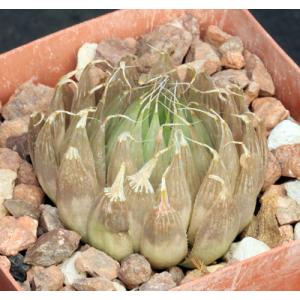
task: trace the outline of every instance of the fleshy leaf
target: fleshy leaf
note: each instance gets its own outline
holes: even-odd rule
[[[104,194],[95,208],[90,217],[88,235],[90,244],[95,247],[104,251],[114,258],[120,260],[133,253],[133,245],[128,232],[129,228],[128,211],[128,207],[124,188],[125,164],[122,164],[113,184],[111,187],[105,189]]]
[[[152,209],[147,216],[143,231],[141,242],[141,252],[148,260],[154,268],[161,269],[176,265],[187,255],[187,240],[186,233],[179,214],[170,206],[166,185],[163,178],[160,195],[160,202],[159,206]]]

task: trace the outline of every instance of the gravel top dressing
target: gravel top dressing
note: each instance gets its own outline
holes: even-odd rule
[[[197,19],[190,15],[184,15],[138,38],[113,39],[83,44],[78,52],[76,69],[62,77],[54,88],[30,80],[19,87],[1,109],[2,121],[0,127],[0,265],[9,271],[24,290],[55,291],[124,291],[129,290],[152,291],[168,290],[223,268],[232,263],[249,258],[300,237],[300,127],[277,97],[273,80],[260,58],[246,49],[238,36],[232,36],[212,24],[201,37]]]

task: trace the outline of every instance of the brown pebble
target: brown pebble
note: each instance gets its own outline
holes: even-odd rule
[[[217,26],[213,25],[209,25],[206,32],[205,37],[204,36],[205,41],[216,47],[218,47],[220,46],[230,38],[232,37],[231,35],[223,31]]]
[[[198,72],[205,72],[210,75],[214,73],[219,70],[221,66],[221,62],[216,52],[211,45],[200,40],[195,40],[192,45],[186,57],[186,65],[182,65],[178,67],[179,69],[184,67],[185,66],[189,66],[194,68]]]
[[[259,95],[262,96],[271,96],[275,94],[275,87],[271,76],[268,72],[260,58],[254,54],[249,52],[250,51],[245,51],[244,54],[245,55],[246,67],[245,67],[248,75],[251,80],[259,84],[260,88],[260,92]]]
[[[73,284],[72,287],[79,291],[114,291],[115,289],[113,282],[103,277],[97,277],[93,278],[85,278],[76,280]]]
[[[300,205],[293,199],[289,197],[285,196],[286,197],[280,197],[277,204],[276,216],[279,224],[282,225],[291,224],[296,223],[300,221]]]
[[[122,57],[135,54],[136,50],[136,40],[132,38],[123,39],[119,39],[115,38],[117,39],[111,39],[105,40],[99,43],[97,47],[96,54],[96,58],[99,59],[104,59],[114,66],[116,66]]]
[[[22,135],[27,133],[28,129],[29,119],[28,115],[24,117],[19,118],[12,120],[5,120],[0,126],[0,147],[7,147],[7,141],[9,138],[22,136]]]
[[[255,99],[252,103],[252,108],[256,116],[258,116],[264,123],[267,131],[270,131],[272,129],[279,123],[285,119],[289,117],[289,111],[285,109],[285,108],[280,101],[275,98],[271,97],[262,97],[264,98],[259,98]]]
[[[76,232],[62,229],[61,229],[48,232],[39,237],[37,241],[27,250],[24,262],[29,264],[42,266],[46,267],[54,264],[58,264],[66,259],[71,256],[78,246],[80,240],[80,236]]]
[[[174,281],[178,286],[179,284],[184,277],[184,274],[181,268],[177,266],[173,266],[168,269],[168,272],[171,274]]]
[[[98,276],[102,276],[110,280],[117,278],[120,266],[118,262],[109,256],[105,253],[92,247],[91,247],[86,250],[82,252],[76,260],[75,265],[76,269],[80,272],[85,272],[95,277]]]
[[[160,273],[156,273],[153,275],[151,277],[148,281],[141,285],[139,289],[141,291],[167,291],[177,286],[172,276],[169,272],[165,271]]]
[[[55,291],[60,290],[63,286],[64,281],[64,277],[62,273],[58,267],[56,266],[51,266],[47,268],[40,267],[36,266],[37,267],[33,267],[33,286],[36,291]]]
[[[27,216],[22,217],[18,218],[15,218],[11,216],[4,216],[0,221],[0,254],[8,256],[12,256],[16,255],[21,251],[26,249],[33,244],[36,240],[36,234],[38,223],[37,221]]]
[[[15,186],[13,194],[13,198],[22,200],[29,203],[38,209],[41,204],[45,194],[41,188],[35,185],[21,184],[19,184]]]
[[[300,179],[300,144],[293,144],[291,145],[285,145],[277,147],[276,149],[272,151],[278,162],[281,168],[281,175],[283,176]]]
[[[4,201],[4,205],[5,207],[10,213],[12,215],[15,217],[28,216],[34,219],[38,220],[39,218],[40,213],[40,209],[35,207],[31,204],[25,201],[17,199],[8,199]]]
[[[19,167],[18,172],[17,183],[19,184],[24,183],[22,184],[34,185],[39,186],[39,184],[36,176],[32,165],[25,160],[22,160]]]
[[[8,148],[0,148],[0,169],[9,169],[17,173],[20,166],[22,160],[21,159],[17,152],[14,151]]]
[[[151,276],[152,270],[150,264],[146,259],[144,256],[137,254],[132,254],[125,258],[121,261],[121,265],[118,276],[121,280],[127,287],[131,289],[149,280]]]
[[[263,190],[265,190],[272,185],[280,178],[281,174],[281,168],[279,163],[275,156],[271,153],[273,152],[268,152],[268,159],[267,166],[265,174],[264,184],[263,186]]]
[[[75,290],[71,285],[67,285],[63,287],[58,291],[75,291]]]
[[[36,84],[31,80],[19,86],[14,93],[3,107],[2,114],[6,120],[10,120],[29,115],[34,112],[39,111],[46,112],[48,109],[52,98],[54,94],[54,89],[49,87],[42,84]]]
[[[60,220],[59,217],[57,208],[49,205],[41,205],[40,207],[41,211],[40,220],[39,220],[41,228],[45,231],[43,232],[48,232],[56,229],[63,228],[63,225]]]
[[[226,68],[235,69],[239,70],[243,68],[245,66],[245,62],[243,54],[237,51],[231,51],[224,53],[221,58],[221,64]]]
[[[248,105],[250,105],[252,101],[258,97],[260,88],[258,83],[251,81],[245,91],[245,95],[246,99]]]

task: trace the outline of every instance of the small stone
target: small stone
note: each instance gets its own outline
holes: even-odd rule
[[[23,183],[22,184],[34,185],[39,186],[39,184],[36,176],[32,165],[25,160],[22,160],[19,167],[18,172],[17,183],[19,184]]]
[[[270,250],[270,248],[264,243],[258,240],[251,237],[245,237],[239,242],[231,244],[229,250],[225,256],[225,260],[228,261],[237,260],[239,261],[244,260],[257,255],[266,251]]]
[[[274,150],[273,151],[274,155],[280,166],[281,170],[281,175],[287,177],[295,178],[300,179],[300,144],[295,144],[293,145],[285,145],[278,147]],[[299,204],[300,202],[300,197],[299,199]]]
[[[144,35],[139,39],[137,55],[139,56],[139,62],[143,71],[146,71],[152,67],[161,57],[161,52],[168,53],[170,56],[172,61],[175,66],[182,64],[183,60],[187,53],[195,37],[199,35],[199,26],[197,21],[192,15],[186,15],[179,18],[175,19],[168,23],[155,28],[154,30]]]
[[[209,273],[213,273],[219,270],[224,268],[227,264],[225,263],[220,263],[218,264],[207,266],[207,270]]]
[[[149,281],[148,281],[141,285],[139,289],[141,291],[167,291],[177,286],[173,279],[172,275],[168,272],[165,271],[160,273],[156,273],[150,277]]]
[[[78,291],[114,291],[115,289],[113,282],[103,277],[97,277],[93,278],[89,278],[79,279],[74,282],[72,286]]]
[[[259,84],[260,88],[260,96],[271,96],[275,94],[275,87],[271,76],[268,72],[260,58],[254,54],[250,53],[249,51],[245,51],[246,68],[247,72],[248,75],[251,80],[256,82]]]
[[[144,256],[137,254],[132,254],[125,258],[121,261],[121,265],[118,276],[125,285],[130,289],[135,287],[149,280],[151,276],[152,271],[150,263],[148,262]]]
[[[295,200],[291,198],[286,196],[287,197],[280,197],[278,200],[276,215],[279,225],[292,224],[300,221],[300,206]]]
[[[225,42],[232,37],[231,35],[223,31],[217,26],[213,25],[209,25],[206,32],[205,37],[205,41],[216,47],[218,47],[222,45]]]
[[[13,194],[13,198],[22,200],[28,203],[37,208],[40,206],[45,195],[43,191],[40,187],[33,185],[23,184],[19,184],[15,186]]]
[[[214,81],[217,86],[217,87],[224,88],[228,86],[237,85],[241,88],[244,89],[249,83],[250,82],[244,70],[234,70],[228,69],[230,70],[226,70],[218,72],[212,76],[213,81]]]
[[[218,50],[222,54],[221,59],[222,65],[227,68],[237,69],[241,69],[245,66],[245,62],[243,54],[244,47],[242,42],[240,38],[236,36],[232,37],[227,40],[220,46]]]
[[[10,256],[9,259],[11,264],[10,271],[15,280],[17,280],[21,282],[24,282],[27,278],[27,274],[29,270],[29,265],[25,264],[24,261],[24,256],[20,254],[18,254],[14,256]]]
[[[284,185],[284,187],[286,191],[288,196],[297,202],[298,205],[300,205],[300,181],[298,180],[294,180],[292,181],[286,182]]]
[[[58,291],[75,291],[75,290],[72,286],[68,285],[67,285],[63,287]]]
[[[9,137],[6,141],[6,147],[7,147],[15,151],[19,154],[21,158],[25,159],[27,158],[29,154],[28,141],[28,133],[24,133],[18,136],[13,136]]]
[[[0,255],[0,268],[5,269],[7,271],[9,271],[11,266],[11,263],[9,259],[5,256]]]
[[[95,59],[96,55],[96,50],[98,45],[95,43],[84,43],[79,49],[77,55],[77,60],[76,71],[77,71],[75,76],[77,80],[79,80],[82,72],[85,67],[91,62]]]
[[[197,72],[205,72],[210,75],[216,72],[220,69],[221,65],[221,63],[216,51],[214,50],[212,46],[198,39],[194,41],[193,42],[189,51],[186,57],[186,64],[179,66],[179,68],[181,68],[185,66],[189,66],[194,68]]]
[[[10,150],[12,149],[6,148],[0,148],[0,169],[9,169],[15,172],[17,172],[19,168],[21,163],[21,159],[17,152]]]
[[[221,54],[224,54],[231,51],[237,51],[242,53],[244,49],[243,43],[241,39],[239,37],[235,36],[233,36],[226,40],[218,49]]]
[[[268,139],[268,147],[270,151],[275,149],[283,145],[289,145],[296,144],[300,143],[300,126],[296,123],[290,120],[284,120],[277,124],[270,133]]]
[[[44,232],[48,232],[56,229],[63,228],[63,226],[59,218],[58,211],[58,209],[57,208],[46,204],[47,205],[41,205],[40,208],[42,212],[41,211],[40,221],[40,225]]]
[[[31,291],[31,287],[29,282],[27,281],[23,281],[25,282],[18,282],[18,283],[20,286],[23,292],[24,291]]]
[[[242,53],[237,51],[229,51],[225,53],[224,53],[221,58],[221,64],[226,68],[239,70],[243,68],[245,66],[245,62],[244,57]]]
[[[280,232],[282,237],[282,242],[285,243],[292,241],[294,237],[293,226],[288,224],[286,225],[280,226],[279,229]]]
[[[285,196],[285,191],[282,185],[271,185],[262,196],[260,200],[261,205],[258,212],[256,216],[253,216],[252,220],[248,227],[243,231],[243,236],[249,236],[263,242],[271,248],[281,245],[283,241],[282,236],[279,229],[278,222],[276,217],[278,206],[278,202],[281,197]]]
[[[258,83],[251,81],[245,91],[245,95],[248,105],[250,105],[252,101],[258,97],[260,88]]]
[[[5,207],[9,212],[9,213],[15,217],[29,216],[30,217],[34,219],[38,220],[40,214],[40,210],[29,203],[22,200],[16,199],[8,199],[4,201],[4,205]]]
[[[168,272],[171,274],[174,281],[177,285],[179,285],[181,281],[184,278],[184,274],[181,268],[176,266],[175,266],[168,268]]]
[[[294,230],[294,240],[300,240],[300,222],[299,222],[295,225]]]
[[[1,235],[0,244],[0,254],[8,256],[14,256],[19,252],[26,249],[33,244],[36,240],[36,233],[38,222],[35,220],[27,216],[16,218],[9,216],[4,216],[0,221],[0,237]]]
[[[64,283],[67,285],[72,285],[75,281],[79,279],[86,278],[86,274],[82,272],[78,272],[76,268],[75,267],[75,263],[76,259],[82,254],[79,252],[75,252],[71,257],[67,259],[60,265],[60,269],[64,275]]]
[[[99,43],[96,50],[96,59],[102,59],[106,60],[115,67],[118,64],[122,57],[129,55],[134,55],[136,51],[136,40],[132,38],[127,38],[125,39],[115,39],[105,40]]]
[[[82,252],[81,252],[80,256],[76,259],[75,264],[76,269],[80,272],[85,272],[94,277],[101,276],[110,280],[117,278],[120,267],[119,263],[115,260],[103,252],[92,247],[90,248]]]
[[[7,142],[11,142],[11,138],[22,138],[22,135],[27,134],[28,130],[29,116],[24,116],[26,117],[21,117],[16,119],[10,120],[5,120],[0,126],[0,147],[4,148],[2,147],[12,148],[7,145]]]
[[[116,279],[115,279],[111,282],[113,282],[114,287],[116,291],[126,291],[126,287],[124,285],[120,280]]]
[[[257,116],[264,122],[267,131],[268,131],[274,128],[277,124],[286,119],[289,117],[289,111],[285,109],[285,108],[280,101],[275,98],[271,97],[262,97],[264,98],[259,98],[255,99],[252,103],[252,107],[255,114]]]
[[[207,273],[202,271],[204,270],[200,270],[196,269],[195,270],[189,271],[187,273],[181,281],[180,284],[181,285],[186,283],[197,279],[205,275]]]
[[[35,290],[38,291],[55,291],[59,290],[63,287],[64,277],[61,271],[60,270],[57,266],[52,266],[45,268],[37,266],[33,267],[33,285]]]
[[[14,94],[10,98],[8,102],[4,106],[2,112],[3,117],[7,120],[10,120],[25,116],[37,111],[47,112],[52,98],[54,94],[54,89],[50,87],[46,86],[42,84],[34,84],[31,80],[18,87]]]
[[[8,214],[8,213],[4,205],[4,200],[12,198],[14,186],[15,184],[15,180],[17,176],[16,172],[13,171],[8,169],[0,169],[0,219]]]
[[[65,259],[69,258],[78,247],[80,239],[80,236],[75,232],[63,229],[59,229],[46,233],[39,237],[35,244],[28,249],[25,258],[25,262],[33,265],[48,266],[61,263]]]
[[[14,171],[7,169],[0,169],[0,199],[11,199],[13,195],[13,192],[15,180],[17,177],[16,171],[15,173]]]
[[[271,153],[273,152],[268,152],[268,157],[267,166],[265,174],[264,184],[263,186],[263,190],[265,190],[272,185],[280,178],[281,174],[281,167],[275,156]]]

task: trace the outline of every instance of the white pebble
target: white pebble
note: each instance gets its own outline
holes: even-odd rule
[[[294,240],[300,240],[300,222],[299,222],[295,225],[294,232]]]
[[[266,251],[270,250],[270,249],[266,244],[261,241],[258,240],[251,237],[245,237],[242,241],[235,243],[231,245],[229,250],[225,257],[228,260],[240,260],[238,261],[244,260],[257,255]]]
[[[75,281],[79,279],[86,278],[86,274],[84,273],[78,272],[76,268],[75,267],[75,261],[81,254],[81,252],[75,252],[75,254],[66,260],[60,265],[60,269],[61,271],[64,275],[64,283],[67,285],[72,285]]]
[[[80,48],[77,55],[77,64],[76,68],[77,72],[75,76],[77,76],[76,77],[78,81],[80,77],[83,70],[89,63],[95,59],[96,54],[97,44],[95,43],[84,43]]]
[[[300,181],[298,180],[293,180],[295,181],[290,181],[284,184],[288,196],[293,199],[300,205]]]
[[[268,138],[268,147],[270,151],[279,147],[280,146],[290,144],[295,144],[300,143],[300,126],[296,123],[290,120],[285,120],[281,122],[275,127],[274,127],[270,134]]]

